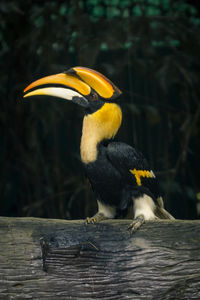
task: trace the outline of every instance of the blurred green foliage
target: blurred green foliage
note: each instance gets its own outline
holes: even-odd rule
[[[196,218],[199,188],[199,162],[200,144],[199,140],[200,122],[199,82],[200,68],[200,5],[198,1],[174,0],[103,0],[45,1],[20,0],[6,1],[2,0],[0,4],[0,71],[1,75],[0,146],[0,214],[10,216],[32,216],[58,218],[83,218],[95,212],[96,203],[87,180],[84,175],[79,155],[79,147],[83,111],[79,108],[61,101],[44,98],[23,101],[21,92],[31,82],[45,75],[57,73],[77,65],[91,67],[103,73],[116,83],[124,93],[121,102],[124,114],[123,124],[119,134],[119,139],[133,145],[144,153],[159,177],[167,208],[178,218]]]

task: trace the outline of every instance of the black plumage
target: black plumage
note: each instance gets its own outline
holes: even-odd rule
[[[132,197],[137,198],[147,194],[154,200],[157,206],[157,200],[160,196],[158,184],[156,177],[141,177],[141,185],[138,185],[135,176],[129,171],[134,169],[151,172],[148,164],[142,153],[127,144],[120,142],[111,142],[107,143],[101,142],[98,147],[98,156],[96,161],[85,165],[86,173],[91,183],[94,192],[98,200],[104,204],[108,204],[117,208],[118,213],[125,211],[132,202]]]

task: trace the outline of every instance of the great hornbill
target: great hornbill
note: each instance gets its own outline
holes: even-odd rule
[[[162,197],[160,195],[157,180],[154,173],[150,168],[146,160],[140,152],[125,143],[112,141],[121,125],[122,117],[122,112],[116,100],[121,92],[112,82],[100,73],[91,69],[83,67],[74,67],[65,72],[45,77],[32,83],[24,90],[25,94],[24,97],[39,95],[47,95],[62,98],[76,103],[85,108],[80,149],[81,159],[97,200],[98,206],[98,212],[91,218],[87,218],[87,223],[94,223],[109,218],[114,218],[123,214],[132,204],[134,212],[134,221],[129,225],[132,232],[139,228],[145,220],[164,219],[174,219],[164,208]],[[51,85],[41,88],[37,88],[42,85]]]

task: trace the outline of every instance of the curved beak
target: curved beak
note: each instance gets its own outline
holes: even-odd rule
[[[40,79],[32,83],[27,87],[25,88],[24,93],[25,93],[24,97],[34,96],[39,95],[46,95],[53,96],[73,101],[73,102],[85,107],[88,107],[89,105],[87,98],[94,91],[98,94],[103,101],[109,102],[118,97],[122,93],[110,80],[100,73],[94,70],[88,68],[82,67],[74,67],[65,72],[54,75],[48,76]],[[37,88],[44,85],[48,85],[48,87]]]
[[[65,73],[59,73],[59,74],[48,76],[35,81],[29,85],[24,89],[24,93],[27,93],[22,97],[26,98],[27,97],[39,95],[47,95],[61,98],[67,100],[71,100],[71,101],[84,107],[88,107],[89,104],[87,99],[83,96],[87,96],[90,94],[91,90],[90,86],[78,78],[73,75]],[[47,84],[50,87],[40,87]]]

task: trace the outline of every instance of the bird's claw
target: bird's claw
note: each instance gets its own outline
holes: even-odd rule
[[[94,216],[90,218],[88,216],[86,219],[86,224],[95,224],[101,221],[109,219],[101,213],[99,212],[97,212]]]
[[[139,215],[136,219],[135,218],[128,227],[128,228],[131,232],[131,234],[138,230],[143,224],[144,224],[145,220],[143,215]]]
[[[86,220],[86,224],[95,224],[97,221],[98,220],[94,217],[90,217],[92,218],[87,217]]]

